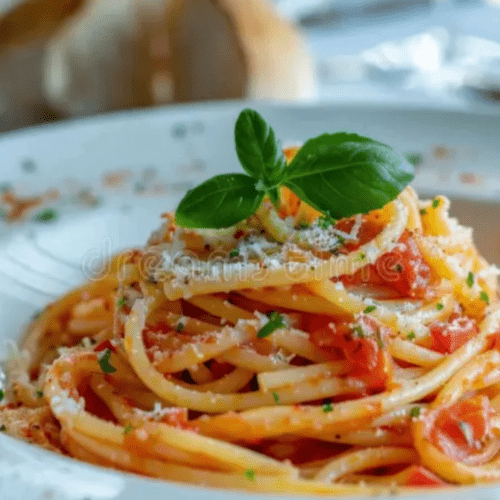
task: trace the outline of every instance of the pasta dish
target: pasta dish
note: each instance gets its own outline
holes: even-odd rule
[[[473,242],[472,231],[448,216],[449,202],[444,196],[421,202],[409,184],[377,208],[340,217],[320,211],[308,189],[288,180],[263,194],[249,216],[217,227],[189,222],[182,201],[177,214],[163,213],[161,227],[152,234],[145,247],[116,254],[105,274],[60,298],[33,320],[21,345],[24,355],[9,362],[9,384],[1,394],[0,421],[2,431],[91,463],[154,477],[212,487],[308,495],[363,495],[399,490],[500,480],[500,315],[496,269],[480,256]],[[292,169],[300,148],[287,148],[282,169]],[[198,220],[217,211],[207,202]],[[236,211],[225,205],[225,213]]]

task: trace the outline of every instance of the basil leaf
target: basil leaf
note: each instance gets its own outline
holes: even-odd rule
[[[342,218],[380,208],[397,197],[402,190],[410,183],[414,176],[413,167],[403,156],[398,154],[387,145],[356,134],[337,133],[335,134],[324,134],[305,143],[287,168],[285,184],[300,198],[313,207],[333,218]]]
[[[111,350],[108,348],[98,353],[98,362],[102,371],[105,373],[113,373],[117,371],[115,367],[113,367],[110,363]]]
[[[281,144],[276,138],[274,130],[257,111],[250,109],[245,109],[240,114],[235,126],[235,136],[236,152],[239,160],[245,171],[254,178],[262,181],[266,190],[276,186],[283,178],[283,173],[286,166],[286,161],[283,154]]]
[[[211,178],[188,192],[179,204],[176,214],[176,224],[182,227],[193,228],[223,228],[232,226],[248,217],[253,215],[263,200],[264,192],[257,191],[255,185],[256,181],[247,175],[241,174],[223,174]]]

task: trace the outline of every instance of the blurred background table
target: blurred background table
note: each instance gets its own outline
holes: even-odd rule
[[[300,48],[291,50],[296,68],[290,68],[289,59],[280,67],[273,68],[273,63],[286,58],[286,46],[295,44],[295,27],[279,26],[292,42],[283,35],[280,40],[281,49],[260,65],[268,72],[265,76],[255,74],[249,85],[252,90],[241,96],[260,99],[312,99],[318,102],[343,102],[400,103],[413,106],[443,106],[462,109],[474,107],[500,110],[500,0],[261,0],[271,4],[302,33],[306,48],[313,57],[309,68]],[[10,57],[8,70],[0,74],[0,131],[44,121],[128,107],[121,103],[91,103],[92,96],[85,95],[86,103],[76,102],[71,93],[48,102],[37,87],[43,78],[42,47],[36,44]],[[35,3],[42,5],[41,0],[0,0],[0,17],[20,4]],[[89,79],[92,72],[91,61],[87,55],[79,74],[70,77],[77,81],[88,69]],[[236,90],[223,94],[225,84],[221,84],[222,90],[214,91],[215,98],[232,98],[240,96]],[[56,73],[52,80],[52,92],[59,82],[67,83],[69,75]],[[162,98],[153,103],[159,105],[169,102],[169,88],[167,84],[160,92]],[[74,44],[69,55],[56,52],[55,57],[73,58],[80,48]],[[24,116],[13,116],[23,105],[31,110]],[[134,6],[134,0],[116,0],[117,4]],[[103,0],[82,0],[88,4],[103,5]],[[273,51],[273,43],[264,40],[261,46]],[[106,62],[99,55],[94,64],[103,66]],[[243,26],[253,23],[251,18],[243,18]],[[316,87],[312,90],[311,75],[316,76]],[[262,47],[253,51],[265,58]],[[147,0],[152,4],[161,5],[162,0]],[[221,0],[215,3],[228,5],[232,1]],[[105,80],[98,83],[106,88],[110,84]],[[0,42],[0,68],[3,55]],[[178,0],[164,0],[165,5]],[[255,66],[256,59],[246,70]],[[191,100],[189,95],[180,101]],[[66,0],[71,4],[80,0]],[[141,105],[141,100],[132,105]]]

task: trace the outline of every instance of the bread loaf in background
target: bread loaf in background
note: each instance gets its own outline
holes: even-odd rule
[[[316,90],[313,62],[298,31],[286,20],[279,17],[269,0],[28,0],[0,18],[0,103],[5,87],[2,64],[8,52],[10,61],[34,45],[41,47],[39,64],[41,77],[30,85],[34,97],[54,112],[64,116],[78,116],[125,108],[150,106],[168,103],[240,98],[282,100],[308,99],[314,97]],[[24,79],[23,71],[17,71],[15,78]],[[31,19],[29,23],[22,23],[23,17]],[[16,85],[10,77],[8,86]]]

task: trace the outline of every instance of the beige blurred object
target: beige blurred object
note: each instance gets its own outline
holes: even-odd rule
[[[8,56],[10,63],[20,54],[30,51],[33,46],[40,48],[40,60],[34,65],[41,74],[39,81],[32,81],[31,90],[41,102],[64,116],[83,115],[118,109],[178,102],[234,98],[302,100],[314,97],[316,92],[314,64],[298,31],[286,20],[279,17],[274,7],[266,0],[28,0],[2,18],[0,13],[0,107],[2,99],[2,61]],[[19,70],[16,77],[25,81],[28,73]],[[8,83],[9,89],[17,84],[10,78]],[[29,22],[23,24],[22,17],[29,16]]]
[[[60,28],[62,23],[77,11],[84,0],[38,0],[10,1],[0,0],[0,132],[30,124],[44,122],[58,117],[46,100],[42,86],[43,60],[47,40]]]

